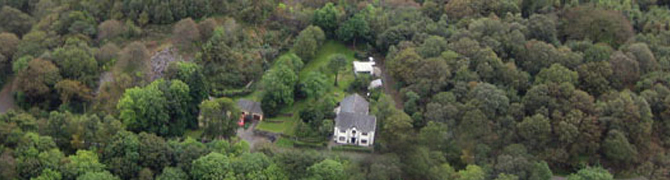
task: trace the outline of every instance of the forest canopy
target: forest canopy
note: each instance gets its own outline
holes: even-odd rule
[[[546,180],[563,177],[569,180],[629,178],[670,180],[670,1],[662,0],[188,0],[0,0],[0,175],[0,179],[14,180],[43,179],[57,180],[118,179],[366,179]],[[375,117],[375,143],[369,147],[339,146],[333,142],[338,103],[350,94],[360,94],[369,104],[369,115]],[[371,61],[375,62],[373,73],[381,72],[381,76],[355,74],[352,61]],[[262,116],[242,114],[240,99],[259,103]],[[370,85],[375,79],[385,83],[376,89]],[[250,117],[259,119],[246,125]]]

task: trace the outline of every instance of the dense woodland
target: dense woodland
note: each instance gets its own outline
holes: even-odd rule
[[[0,86],[12,86],[17,108],[0,115],[0,179],[70,180],[129,179],[150,180],[194,179],[364,179],[547,180],[554,176],[562,176],[572,180],[602,180],[639,177],[655,180],[670,179],[670,1],[664,0],[145,0],[0,0]],[[253,148],[235,136],[238,109],[233,98],[252,93],[250,89],[262,89],[261,100],[264,111],[269,117],[281,114],[280,110],[306,98],[314,103],[300,113],[299,136],[328,138],[332,132],[334,107],[338,99],[327,90],[334,76],[335,87],[348,64],[344,55],[332,55],[327,68],[312,72],[305,78],[297,73],[316,57],[317,50],[327,41],[338,41],[353,50],[357,59],[377,56],[388,75],[395,80],[397,95],[374,90],[369,98],[372,112],[378,119],[374,152],[358,160],[308,148],[280,148],[268,143]],[[178,59],[157,69],[151,57],[166,46],[175,49]],[[369,77],[359,77],[345,90],[349,93],[366,93]],[[198,129],[203,132],[201,138],[189,138],[185,132]]]

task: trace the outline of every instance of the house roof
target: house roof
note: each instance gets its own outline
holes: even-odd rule
[[[376,117],[367,115],[365,114],[345,112],[340,112],[337,116],[335,120],[335,124],[338,129],[348,129],[355,128],[360,131],[364,132],[368,132],[375,131],[376,127]]]
[[[373,72],[374,70],[374,68],[375,62],[369,62],[353,61],[354,69],[357,72]]]
[[[238,100],[237,104],[241,111],[259,114],[263,115],[263,112],[261,107],[261,103],[248,100],[244,99],[239,99],[241,100]]]
[[[340,112],[358,113],[363,114],[368,114],[369,108],[369,103],[361,96],[357,94],[353,94],[346,97],[341,101],[340,106]]]
[[[371,81],[369,86],[368,89],[374,89],[382,86],[383,84],[382,79],[378,79]]]

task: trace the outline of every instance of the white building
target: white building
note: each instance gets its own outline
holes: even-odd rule
[[[369,111],[369,103],[364,98],[357,94],[349,95],[340,103],[340,107],[336,109],[337,116],[335,119],[335,123],[333,141],[339,144],[347,144],[363,146],[370,146],[374,143],[374,139],[376,126],[376,117],[368,115]]]
[[[353,62],[354,68],[354,72],[357,74],[367,74],[374,75],[374,69],[375,63],[374,61],[368,62],[355,61]]]
[[[369,85],[368,90],[370,90],[382,87],[383,85],[382,79],[378,79],[371,81]]]

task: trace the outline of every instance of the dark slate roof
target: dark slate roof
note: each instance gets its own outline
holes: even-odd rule
[[[263,115],[263,112],[261,108],[261,104],[258,102],[251,101],[249,100],[242,99],[238,100],[237,104],[241,111],[249,112]]]
[[[340,104],[341,110],[340,108],[340,112],[358,113],[363,114],[368,114],[369,108],[369,104],[364,98],[357,94],[353,94],[344,98]]]
[[[376,127],[376,117],[367,115],[365,114],[345,112],[340,112],[337,116],[335,120],[336,124],[335,124],[338,129],[350,129],[355,127],[358,130],[362,132],[368,132],[375,131]]]

